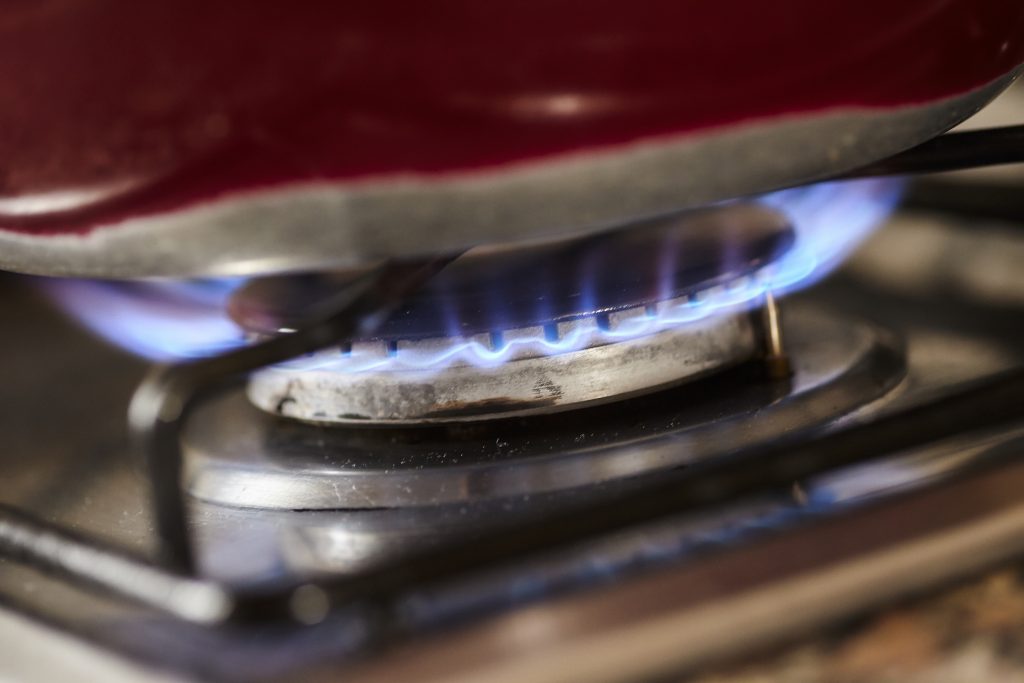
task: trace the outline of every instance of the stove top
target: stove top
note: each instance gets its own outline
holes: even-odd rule
[[[420,582],[416,570],[388,588],[385,603],[372,579],[400,575],[404,558],[469,538],[483,557],[502,534],[515,546],[517,525],[556,520],[601,495],[635,496],[656,482],[767,444],[795,443],[794,437],[822,438],[896,414],[913,426],[913,408],[1022,363],[1019,304],[1024,282],[1009,265],[994,279],[991,272],[1024,246],[1019,224],[957,219],[909,208],[896,214],[835,277],[778,303],[791,377],[767,376],[757,354],[729,362],[727,370],[631,398],[570,411],[403,428],[305,423],[259,410],[237,385],[196,412],[183,435],[188,516],[200,575],[257,598],[286,587],[288,618],[212,624],[217,596],[206,582],[168,582],[133,566],[112,568],[112,576],[154,585],[163,602],[125,600],[7,560],[0,567],[4,621],[27,616],[43,625],[14,628],[14,639],[43,638],[55,654],[81,647],[62,633],[85,638],[101,671],[223,680],[319,680],[343,670],[354,680],[391,680],[414,671],[423,679],[614,680],[677,671],[802,632],[1020,552],[1019,453],[1024,432],[1015,428],[976,431],[853,466],[837,447],[834,467],[804,477],[798,463],[769,477],[748,463],[751,480],[780,482],[723,495],[714,469],[688,495],[707,504],[550,550]],[[145,364],[95,340],[45,303],[31,281],[8,277],[2,283],[13,327],[3,337],[0,433],[6,457],[1,502],[132,554],[157,553],[147,490],[123,416]],[[321,581],[355,579],[341,609]],[[17,542],[16,516],[0,519],[0,537]],[[63,556],[66,563],[91,562],[90,544]],[[724,319],[748,332],[760,323],[743,316]],[[258,379],[247,391],[262,408],[277,406],[261,399]],[[922,267],[922,261],[938,264],[960,259],[958,268]]]
[[[246,357],[222,308],[226,296],[250,338],[303,325],[286,314],[316,312],[319,293],[335,306],[336,281],[322,277],[187,283],[139,282],[127,289],[100,281],[50,281],[0,274],[9,323],[0,339],[0,473],[0,677],[20,680],[417,681],[611,681],[675,679],[812,635],[826,634],[872,611],[1024,556],[1024,423],[1019,422],[1024,236],[1018,177],[974,172],[956,177],[915,178],[904,189],[902,206],[833,275],[800,292],[791,284],[840,261],[895,197],[890,184],[868,181],[844,199],[826,185],[794,189],[776,202],[723,204],[688,215],[685,226],[660,218],[634,226],[626,242],[601,234],[579,241],[532,244],[516,261],[499,249],[451,262],[374,333],[335,326],[327,349],[299,356],[302,333],[282,336],[274,360]],[[171,400],[203,386],[207,377],[169,374],[96,339],[70,317],[155,358],[227,351],[241,370],[264,368],[207,395],[194,411]],[[820,223],[850,225],[849,241],[818,243],[812,259],[793,246],[807,220],[779,220],[799,204]],[[393,268],[382,282],[364,270],[343,275],[381,290],[379,305],[450,262]],[[957,148],[939,145],[930,154],[887,161],[872,172],[917,171],[916,163],[962,165]],[[982,126],[1019,119],[1019,89],[981,114]],[[696,239],[672,264],[659,261],[665,243],[702,236],[735,230],[729,242]],[[184,328],[173,321],[198,305],[216,314]],[[143,382],[162,401],[140,401],[134,391]],[[57,289],[67,311],[51,305]]]

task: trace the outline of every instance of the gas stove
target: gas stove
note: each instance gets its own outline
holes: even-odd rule
[[[1024,241],[1017,222],[973,219],[928,209],[935,182],[924,180],[905,188],[907,201],[830,279],[779,300],[772,293],[809,270],[794,252],[779,201],[721,206],[678,221],[640,226],[624,244],[616,237],[537,246],[520,261],[485,254],[431,281],[379,331],[259,371],[245,383],[230,383],[192,410],[178,437],[185,497],[168,493],[166,462],[149,463],[157,508],[122,417],[146,365],[88,335],[40,297],[55,297],[88,323],[98,310],[127,310],[112,333],[124,342],[147,337],[122,330],[159,295],[168,307],[183,300],[177,287],[8,279],[3,283],[14,326],[4,338],[5,493],[0,539],[11,558],[1,566],[6,642],[44,648],[52,661],[32,668],[50,681],[69,665],[111,676],[231,680],[319,680],[343,671],[353,679],[621,680],[684,671],[798,636],[1014,557],[1021,552],[1021,427],[998,420],[1021,362],[1019,304],[1024,286],[1012,264]],[[365,274],[190,285],[228,306],[192,307],[181,322],[195,331],[230,310],[237,339],[217,339],[217,350],[253,339],[294,340],[302,335],[269,336],[291,324],[281,313],[347,289]],[[501,300],[534,302],[536,288],[595,263],[600,277],[542,308],[510,305],[496,314],[477,304],[478,280],[508,288]],[[841,192],[816,187],[786,199],[843,209],[889,202],[894,186],[876,181]],[[179,381],[165,371],[151,374],[133,400],[133,420],[143,420],[151,397]],[[681,263],[626,270],[682,235],[689,240]],[[702,221],[745,235],[726,251],[693,237]],[[215,366],[260,344],[198,362],[226,378],[239,368]],[[195,575],[166,570],[146,555],[196,568]],[[56,401],[33,401],[43,387],[60,387]]]
[[[1024,161],[1021,90],[1012,88],[964,129],[942,134],[987,103],[1022,71],[1021,9],[998,0],[895,6],[886,32],[876,33],[880,4],[749,9],[748,23],[696,3],[653,3],[650,15],[596,2],[584,26],[571,2],[495,10],[487,20],[463,0],[432,16],[340,5],[252,3],[247,23],[214,2],[198,27],[187,5],[106,0],[92,7],[0,10],[0,31],[21,68],[0,67],[1,121],[19,133],[0,142],[0,253],[8,323],[0,344],[0,678],[23,680],[397,681],[676,681],[849,628],[850,624],[1013,562],[1024,554],[1022,325],[1024,230],[1020,172],[964,170]],[[73,62],[80,87],[50,88]],[[111,34],[123,34],[131,61],[109,51]],[[238,61],[227,45],[246,46],[259,68]],[[733,26],[729,41],[703,27]],[[835,39],[857,29],[864,45]],[[678,25],[702,26],[681,41]]]

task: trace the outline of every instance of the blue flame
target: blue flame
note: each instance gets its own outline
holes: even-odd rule
[[[742,278],[727,286],[714,287],[675,305],[660,307],[644,316],[627,317],[609,330],[597,324],[572,326],[568,334],[554,338],[541,328],[534,334],[505,338],[499,346],[481,339],[457,339],[445,348],[424,351],[413,346],[385,356],[372,350],[354,349],[342,356],[335,352],[324,352],[291,361],[281,366],[293,370],[313,369],[343,372],[362,372],[387,369],[425,371],[465,363],[484,368],[500,365],[525,352],[531,355],[551,355],[565,353],[595,345],[631,339],[686,325],[693,325],[759,305],[767,292],[781,295],[812,284],[828,274],[891,212],[899,198],[901,185],[898,181],[872,179],[855,182],[820,184],[781,191],[760,197],[759,201],[786,214],[796,230],[796,241],[788,252],[750,277]],[[671,275],[671,266],[665,265],[665,275]]]
[[[716,287],[680,303],[650,310],[647,315],[630,317],[605,330],[596,323],[574,325],[570,332],[557,337],[540,327],[535,335],[495,335],[492,340],[454,339],[450,345],[427,352],[399,346],[399,353],[381,354],[357,348],[348,353],[323,352],[285,364],[292,369],[312,368],[356,372],[386,368],[424,370],[463,362],[491,368],[525,351],[532,355],[565,353],[592,345],[635,338],[678,326],[695,324],[757,305],[768,291],[781,295],[814,283],[829,273],[891,212],[899,198],[901,183],[891,180],[871,179],[853,182],[819,184],[767,194],[756,200],[787,214],[797,232],[794,245],[784,256],[755,274],[724,287]],[[97,334],[141,356],[157,360],[192,358],[216,354],[245,343],[245,333],[225,315],[226,301],[241,280],[151,281],[124,283],[77,280],[48,280],[47,288],[66,310]],[[672,271],[671,257],[658,266],[667,280]],[[447,322],[457,329],[457,320]]]
[[[43,289],[84,326],[102,338],[140,356],[157,361],[170,361],[215,355],[245,343],[244,332],[225,314],[226,304],[232,291],[244,281],[239,279],[216,279],[181,281],[148,281],[126,282],[68,279],[42,279]]]

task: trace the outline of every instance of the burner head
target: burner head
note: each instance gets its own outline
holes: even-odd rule
[[[745,308],[762,272],[793,244],[793,231],[781,213],[762,205],[734,204],[663,219],[580,240],[542,243],[527,248],[478,250],[462,256],[380,326],[372,338],[349,340],[339,347],[254,374],[248,387],[251,400],[263,409],[307,421],[404,423],[460,421],[565,409],[647,392],[734,365],[755,354],[758,340]],[[234,318],[253,332],[267,333],[290,329],[317,312],[319,303],[357,273],[256,280],[238,291],[229,307]]]

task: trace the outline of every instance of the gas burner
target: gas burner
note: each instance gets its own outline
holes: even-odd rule
[[[549,242],[524,248],[479,250],[461,257],[379,328],[374,337],[352,340],[342,346],[257,373],[248,384],[251,401],[265,410],[306,421],[330,423],[412,423],[466,421],[556,411],[635,396],[731,367],[757,354],[759,332],[745,312],[750,303],[770,301],[771,267],[793,246],[794,233],[785,217],[774,209],[753,204],[735,204],[663,219],[581,240]],[[250,330],[263,333],[291,329],[323,295],[355,274],[261,280],[248,285],[232,299],[232,315]]]
[[[601,405],[566,413],[456,425],[395,429],[332,428],[276,418],[252,407],[238,391],[216,400],[194,418],[182,441],[187,454],[187,486],[201,500],[230,506],[285,509],[386,508],[472,502],[512,496],[546,494],[632,478],[685,465],[826,424],[885,396],[898,384],[904,373],[903,350],[896,336],[879,327],[800,306],[787,312],[787,344],[793,362],[793,376],[785,380],[766,381],[756,362],[679,387],[631,399],[627,404]]]
[[[462,361],[440,368],[417,369],[416,361],[398,364],[388,354],[389,342],[372,343],[351,352],[370,368],[360,371],[310,366],[275,368],[257,373],[249,383],[249,398],[262,409],[310,422],[401,424],[467,421],[555,411],[634,396],[728,368],[752,356],[756,350],[754,327],[746,315],[720,317],[613,343],[604,341],[604,331],[594,318],[558,324],[559,333],[571,339],[599,338],[578,351],[545,354],[543,329],[535,327],[501,332],[503,347],[487,346],[485,340],[430,340],[398,343],[397,353],[417,359],[443,357],[470,344],[480,344],[483,352],[503,356],[506,361],[488,368]],[[631,327],[653,327],[659,322],[641,308],[610,316],[609,332]],[[517,353],[514,346],[522,342],[526,350]]]

